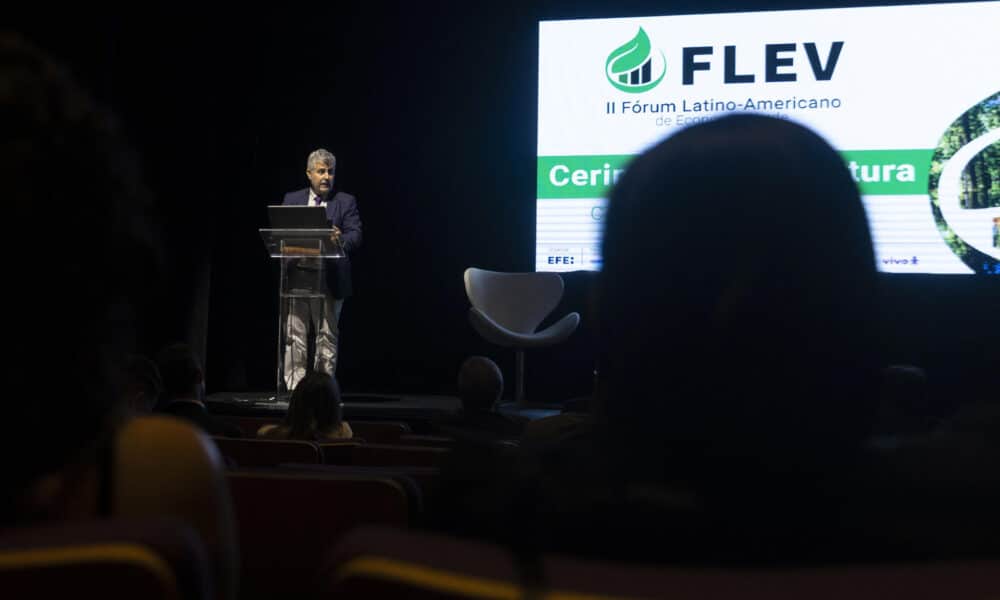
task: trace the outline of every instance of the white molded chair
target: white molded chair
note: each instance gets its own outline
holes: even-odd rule
[[[535,331],[538,326],[558,304],[562,297],[564,288],[562,277],[558,273],[540,272],[508,273],[469,268],[463,273],[466,292],[472,306],[469,311],[469,319],[474,329],[488,342],[516,349],[515,402],[522,406],[524,402],[524,350],[528,348],[545,347],[563,342],[576,330],[580,322],[580,315],[576,312],[569,313],[553,324],[541,331]]]

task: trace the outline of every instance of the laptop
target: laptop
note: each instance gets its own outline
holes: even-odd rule
[[[268,210],[270,226],[273,229],[330,229],[330,223],[326,214],[326,208],[321,206],[295,205],[269,205]]]

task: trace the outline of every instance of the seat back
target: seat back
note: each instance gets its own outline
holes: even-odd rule
[[[392,443],[398,441],[400,436],[411,432],[411,428],[406,422],[400,421],[362,420],[347,419],[355,436],[368,441],[384,443]],[[223,416],[224,419],[239,426],[248,436],[253,437],[260,428],[265,425],[278,425],[283,421],[281,416],[266,417],[244,416]]]
[[[315,573],[326,551],[347,531],[361,524],[389,524],[404,527],[409,523],[410,501],[407,490],[390,476],[353,474],[347,475],[300,471],[235,469],[228,474],[235,504],[243,555],[242,598],[286,598],[307,597]]]
[[[370,466],[297,464],[289,463],[281,465],[278,469],[283,472],[305,472],[322,474],[354,476],[356,475],[390,477],[406,490],[408,497],[411,521],[415,521],[423,514],[428,498],[434,497],[440,482],[441,470],[433,467],[407,466],[392,466],[388,467]]]
[[[119,432],[116,443],[112,514],[117,517],[126,518],[168,517],[188,523],[200,536],[208,553],[218,594],[222,598],[234,598],[239,583],[235,576],[239,563],[232,503],[225,477],[224,463],[218,449],[208,436],[187,422],[172,417],[153,416],[133,418]]]
[[[394,443],[398,441],[401,436],[411,432],[411,428],[406,422],[398,421],[388,421],[358,420],[350,419],[349,423],[355,436],[370,442],[385,443]]]
[[[909,600],[929,600],[939,598],[961,598],[965,600],[983,600],[994,597],[1000,583],[1000,560],[980,561],[955,561],[843,565],[815,567],[749,568],[666,568],[644,567],[548,556],[543,562],[543,570],[553,589],[572,591],[579,594],[646,598],[658,596],[681,600],[720,600],[738,597],[763,600],[797,600],[804,598],[819,600],[905,598]]]
[[[324,461],[328,464],[362,466],[405,466],[440,467],[449,455],[450,449],[421,446],[410,446],[383,444],[357,444],[331,443],[320,445],[324,456]]]
[[[255,437],[258,430],[265,425],[280,425],[283,419],[282,415],[278,415],[267,417],[253,416],[219,415],[220,418],[237,426],[249,437]]]
[[[587,600],[610,598],[666,598],[682,600],[727,600],[734,598],[778,600],[816,599],[821,600],[903,598],[914,600],[953,598],[984,600],[995,597],[1000,584],[1000,560],[857,565],[804,568],[711,568],[639,566],[593,560],[540,555],[527,570],[523,558],[517,561],[510,550],[497,545],[421,533],[365,527],[351,533],[332,551],[319,576],[323,597],[401,597],[426,599],[542,597]]]
[[[475,268],[468,268],[464,273],[465,290],[472,306],[503,327],[516,333],[531,334],[558,304],[562,297],[564,288],[562,277],[557,273],[539,272],[508,273],[491,271]]]
[[[319,598],[403,598],[426,599],[485,598],[516,598],[529,597],[519,585],[517,568],[510,552],[496,545],[450,538],[444,536],[368,527],[350,532],[329,554],[318,576]]]
[[[435,448],[444,448],[448,449],[454,447],[456,442],[455,438],[449,436],[422,434],[407,434],[399,437],[398,443],[402,445],[430,447]]]
[[[263,467],[276,466],[283,463],[309,463],[318,464],[322,462],[322,455],[318,445],[312,442],[296,440],[248,439],[213,437],[214,442],[225,457],[240,467]]]
[[[194,531],[181,522],[161,519],[145,520],[104,519],[99,521],[87,521],[25,528],[0,536],[0,586],[6,598],[55,598],[99,590],[100,598],[110,600],[141,598],[148,600],[210,600],[212,596],[212,581],[204,547]]]

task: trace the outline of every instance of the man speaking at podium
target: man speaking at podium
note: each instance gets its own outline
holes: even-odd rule
[[[309,181],[309,187],[285,194],[283,205],[297,205],[324,206],[333,231],[332,239],[339,239],[347,257],[325,260],[325,298],[289,298],[284,365],[284,380],[288,390],[292,391],[307,370],[309,329],[311,324],[315,334],[315,369],[334,376],[338,357],[338,322],[344,301],[352,292],[349,256],[362,243],[362,226],[355,196],[333,189],[336,157],[326,149],[318,149],[308,155],[306,175]],[[307,268],[307,264],[293,268]]]

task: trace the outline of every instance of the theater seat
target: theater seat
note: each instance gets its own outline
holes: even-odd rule
[[[90,521],[22,528],[7,532],[0,537],[0,590],[4,598],[67,598],[95,594],[103,600],[210,600],[213,596],[213,582],[204,547],[195,531],[182,522],[166,519],[103,519]]]
[[[349,419],[349,423],[354,433],[355,437],[362,438],[367,441],[378,443],[397,443],[400,437],[411,432],[409,424],[399,421],[369,421]]]
[[[451,450],[446,448],[422,446],[411,446],[384,444],[357,444],[340,442],[320,444],[324,457],[324,463],[335,465],[372,466],[398,466],[441,467],[445,460],[449,457]]]
[[[239,467],[269,467],[287,463],[318,464],[322,462],[322,456],[319,447],[316,443],[296,440],[277,440],[234,438],[212,437],[215,443],[224,457]]]
[[[472,306],[469,310],[469,320],[475,330],[486,340],[503,347],[514,348],[516,356],[515,389],[515,402],[520,405],[525,404],[524,385],[524,349],[551,346],[565,341],[577,328],[580,322],[580,314],[573,311],[540,332],[535,330],[560,302],[564,289],[562,277],[557,273],[537,272],[509,273],[470,268],[464,272],[465,291]]]
[[[215,445],[208,436],[187,422],[166,415],[133,418],[119,432],[116,443],[112,515],[122,518],[139,518],[162,517],[175,518],[191,526],[205,543],[219,598],[235,598],[239,582],[236,577],[239,562],[232,503],[226,480],[223,460]]]
[[[305,598],[312,586],[314,576],[326,551],[344,534],[359,524],[409,525],[412,500],[407,495],[418,491],[414,484],[404,488],[393,475],[344,475],[302,471],[237,469],[229,472],[228,477],[236,509],[242,552],[242,599],[287,598]]]
[[[445,448],[449,449],[455,446],[456,440],[449,436],[418,434],[407,434],[400,437],[398,441],[399,445],[419,446],[435,448]]]
[[[745,568],[641,566],[546,555],[534,557],[516,556],[509,549],[494,544],[456,539],[445,536],[380,528],[362,528],[347,535],[330,554],[320,573],[320,597],[399,597],[428,599],[537,597],[588,600],[608,598],[668,598],[674,600],[729,600],[736,598],[759,600],[844,600],[880,600],[885,598],[986,600],[995,596],[1000,587],[1000,560],[921,562],[894,564],[865,564],[802,568]]]

